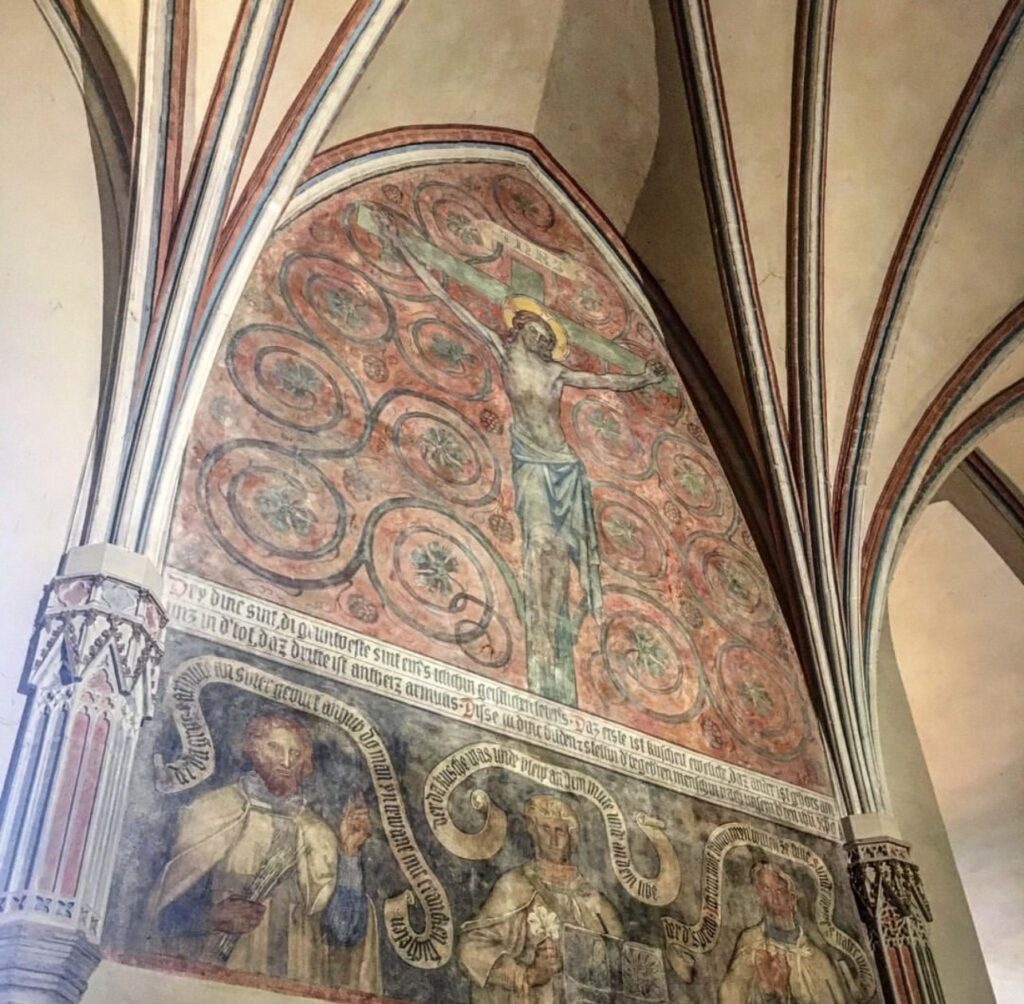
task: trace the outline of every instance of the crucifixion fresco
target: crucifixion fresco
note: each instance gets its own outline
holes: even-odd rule
[[[567,710],[546,712],[554,722],[577,708],[742,765],[781,771],[799,783],[824,784],[823,761],[789,635],[739,509],[688,396],[672,371],[660,334],[625,265],[521,165],[450,163],[391,171],[331,195],[287,225],[271,240],[247,287],[199,409],[180,493],[170,558],[174,567],[531,693]],[[300,660],[316,658],[314,637],[269,640]]]
[[[570,346],[565,324],[536,298],[509,292],[502,302],[503,333],[494,332],[448,294],[390,217],[382,217],[386,237],[428,289],[493,351],[511,409],[511,474],[522,535],[528,684],[535,693],[573,705],[577,699],[573,650],[580,620],[589,612],[600,622],[602,611],[599,543],[591,488],[583,462],[568,444],[562,425],[562,392],[565,387],[622,392],[637,390],[663,380],[668,372],[662,362],[650,359],[639,374],[600,374],[574,369],[564,364]],[[577,613],[569,611],[569,565],[576,565],[584,599]],[[532,288],[543,288],[543,277],[520,267],[516,277]],[[452,261],[435,253],[432,261]]]
[[[835,817],[821,748],[788,632],[732,491],[625,256],[538,167],[451,154],[446,161],[351,162],[347,187],[317,189],[268,242],[242,296],[198,409],[182,477],[168,559],[171,642],[153,726],[143,731],[132,782],[131,815],[106,946],[122,961],[327,999],[530,1001],[538,1003],[714,1001],[732,991],[813,996],[821,984],[863,1004],[874,998],[848,892],[836,897]],[[777,918],[748,892],[752,866],[771,860],[775,898],[794,897]]]

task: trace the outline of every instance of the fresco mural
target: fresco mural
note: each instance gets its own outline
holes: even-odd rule
[[[842,1001],[846,992],[836,964],[823,949],[809,940],[799,921],[797,910],[798,895],[794,880],[781,868],[766,862],[759,862],[751,868],[752,885],[763,911],[762,920],[741,932],[720,989],[719,1004],[744,1004],[758,998],[805,1001]]]
[[[529,157],[475,146],[472,156],[438,148],[414,164],[399,150],[346,160],[347,185],[312,180],[252,275],[202,399],[186,458],[168,559],[168,647],[153,724],[142,730],[104,951],[134,964],[337,1001],[444,1001],[484,1004],[666,1004],[670,1002],[865,1004],[878,999],[845,875],[836,812],[813,713],[786,627],[735,500],[627,264]]]
[[[597,243],[568,201],[522,165],[481,160],[384,170],[323,199],[281,229],[270,242],[238,309],[195,421],[169,559],[180,569],[670,741],[825,793],[829,789],[821,746],[789,635],[731,490],[628,270]]]
[[[231,648],[175,632],[157,723],[143,732],[131,786],[132,813],[114,886],[104,950],[122,961],[334,1000],[518,1002],[826,1002],[876,1002],[875,982],[843,875],[844,859],[840,844],[667,791],[660,787],[459,721],[439,726],[436,714]]]
[[[370,834],[369,809],[361,799],[346,800],[334,827],[306,804],[299,791],[314,770],[312,736],[298,720],[273,710],[250,716],[242,732],[241,752],[251,767],[235,781],[205,792],[182,810],[169,858],[152,890],[145,913],[167,946],[174,946],[187,958],[200,957],[254,971],[375,991],[381,990],[376,922],[372,904],[364,895],[360,852]]]

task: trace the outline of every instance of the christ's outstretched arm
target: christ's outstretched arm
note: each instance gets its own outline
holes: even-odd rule
[[[561,376],[561,380],[564,385],[586,389],[606,389],[618,392],[633,391],[657,383],[666,376],[667,369],[661,362],[649,360],[644,370],[638,374],[598,374],[566,368]]]
[[[395,249],[430,292],[446,306],[459,320],[482,338],[498,356],[499,360],[505,356],[505,346],[498,335],[478,320],[470,311],[453,299],[413,251],[407,247],[397,226],[391,220],[387,220],[382,226],[383,233],[390,239]]]

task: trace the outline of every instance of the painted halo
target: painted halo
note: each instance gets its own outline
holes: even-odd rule
[[[555,337],[555,346],[552,352],[552,358],[559,361],[567,356],[569,349],[568,335],[564,326],[554,314],[533,298],[523,295],[516,295],[507,298],[504,302],[502,308],[502,316],[506,327],[511,328],[513,319],[516,313],[524,311],[534,314],[548,325]]]

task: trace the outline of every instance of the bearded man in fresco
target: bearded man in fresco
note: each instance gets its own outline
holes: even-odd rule
[[[568,336],[562,323],[543,306],[528,296],[510,296],[502,308],[506,331],[499,336],[451,297],[406,244],[393,218],[381,217],[380,230],[430,292],[487,344],[495,356],[512,413],[511,435],[512,471],[516,511],[521,525],[527,619],[526,630],[528,686],[532,692],[575,706],[577,694],[572,650],[581,621],[588,612],[600,621],[602,604],[597,527],[590,483],[583,463],[569,445],[561,424],[562,391],[565,387],[622,392],[637,390],[663,380],[667,371],[662,363],[650,360],[640,374],[598,374],[572,369],[561,363],[569,351]],[[574,617],[569,610],[570,566],[575,566],[583,595],[583,606]]]
[[[752,867],[751,876],[755,892],[763,909],[763,921],[741,932],[719,993],[719,1004],[848,1004],[849,998],[836,965],[824,950],[809,939],[802,927],[797,910],[798,897],[792,878],[771,864],[762,862]]]
[[[523,815],[535,849],[535,860],[502,874],[477,915],[462,925],[458,946],[458,961],[473,983],[473,1004],[560,1004],[564,999],[562,984],[563,956],[563,924],[621,939],[623,926],[613,905],[582,876],[574,861],[579,839],[579,822],[573,810],[563,800],[547,795],[534,795],[525,802]]]
[[[303,725],[288,715],[270,711],[250,718],[245,731],[242,750],[253,768],[234,783],[202,794],[181,811],[172,853],[151,894],[148,909],[165,947],[182,956],[246,971],[326,985],[341,985],[369,992],[381,992],[376,918],[364,891],[360,853],[371,832],[370,812],[364,803],[347,801],[336,830],[309,808],[299,789],[314,770],[312,737]]]

